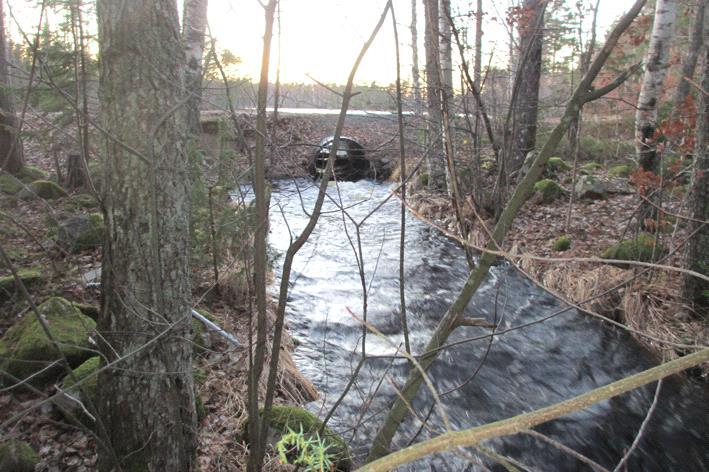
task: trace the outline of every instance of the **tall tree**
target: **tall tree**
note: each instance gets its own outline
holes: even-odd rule
[[[519,89],[518,98],[515,103],[514,116],[516,131],[514,138],[513,149],[509,161],[508,172],[513,172],[520,169],[528,153],[535,149],[538,111],[540,77],[541,77],[544,16],[547,0],[525,0],[518,21],[518,28],[520,41],[519,61],[517,77],[521,79],[517,85]]]
[[[442,86],[440,77],[439,16],[438,0],[424,0],[425,14],[425,39],[426,61],[426,85],[428,120],[427,132],[428,138],[426,157],[426,162],[428,173],[428,188],[440,189],[445,187],[444,153],[442,140],[440,91]]]
[[[199,138],[201,132],[200,117],[200,105],[202,94],[202,72],[207,16],[208,0],[185,0],[183,8],[183,37],[186,61],[185,78],[185,87],[187,95],[187,121],[188,131],[193,138]]]
[[[669,64],[669,56],[676,17],[677,4],[676,0],[656,0],[655,14],[651,36],[645,62],[645,71],[636,109],[635,126],[635,138],[636,154],[638,162],[643,171],[659,174],[660,166],[657,150],[657,140],[656,136],[658,112],[658,103],[662,96],[662,87]],[[646,220],[656,215],[655,207],[650,203],[644,201],[638,214],[638,220],[641,226],[645,224]]]
[[[684,267],[703,274],[709,274],[709,225],[705,222],[709,221],[709,66],[709,34],[705,28],[703,38],[704,48],[704,66],[702,75],[701,96],[697,120],[697,128],[694,155],[694,166],[689,194],[689,208],[692,219],[688,221],[688,232],[693,235],[687,243],[684,255]],[[709,283],[696,277],[684,273],[682,288],[682,298],[693,312],[704,319],[709,319]]]
[[[707,5],[707,0],[700,0],[694,13],[694,21],[691,34],[689,48],[683,62],[681,76],[676,91],[674,101],[674,105],[676,112],[681,112],[684,107],[684,102],[690,91],[690,84],[685,78],[691,79],[694,75],[696,66],[702,47],[706,40],[705,33],[706,30],[705,21]]]
[[[23,143],[18,135],[18,129],[13,100],[11,95],[8,71],[8,57],[7,42],[5,26],[4,6],[4,2],[0,1],[0,169],[13,174],[18,174],[24,165]]]
[[[482,38],[483,34],[482,29],[482,23],[483,13],[482,0],[477,0],[476,8],[475,43],[474,66],[474,82],[477,89],[480,91],[482,66]]]
[[[411,0],[411,21],[410,25],[412,54],[412,71],[413,89],[415,112],[420,115],[423,111],[421,92],[418,53],[418,38],[417,15],[417,0]]]
[[[191,319],[191,292],[188,267],[189,249],[189,167],[185,150],[184,75],[185,57],[175,0],[99,0],[97,4],[100,62],[100,119],[107,133],[104,202],[106,229],[102,274],[103,297],[98,326],[104,359],[118,363],[99,374],[99,415],[105,423],[111,449],[100,451],[99,464],[101,470],[158,470],[189,471],[195,469],[196,423],[192,370]]]

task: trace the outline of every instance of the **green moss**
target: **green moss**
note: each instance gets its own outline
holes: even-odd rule
[[[21,191],[23,187],[23,183],[18,179],[14,176],[6,172],[2,172],[0,175],[0,192],[11,195],[14,195]]]
[[[12,298],[19,293],[18,289],[16,285],[14,276],[12,275],[0,277],[0,301]],[[19,269],[17,274],[24,284],[29,287],[42,280],[42,275],[40,271],[36,269]]]
[[[276,431],[281,435],[287,433],[289,430],[298,431],[302,430],[305,435],[313,435],[320,430],[322,423],[314,414],[300,407],[292,406],[274,405],[271,409],[271,413],[269,417],[269,427]],[[350,470],[352,465],[348,446],[341,437],[326,427],[320,437],[328,447],[328,451],[333,457],[336,464],[336,470],[345,471]],[[248,433],[244,436],[248,441]]]
[[[556,182],[550,179],[544,179],[537,182],[534,186],[534,190],[542,195],[542,203],[547,204],[552,202],[556,199],[564,194],[563,188],[559,186]]]
[[[561,171],[566,171],[571,169],[571,166],[567,163],[560,157],[552,157],[548,159],[547,168],[551,170],[556,172]]]
[[[58,229],[57,234],[57,243],[62,247],[71,252],[75,253],[100,247],[103,243],[105,232],[105,228],[102,213],[92,213],[87,216],[75,216],[62,223]]]
[[[48,180],[48,174],[43,170],[35,166],[29,165],[25,165],[20,172],[20,176],[23,180],[27,178],[29,182],[40,180]]]
[[[31,183],[20,191],[18,195],[20,199],[34,199],[38,197],[46,200],[62,198],[67,196],[66,191],[60,186],[54,182],[43,180],[38,180]]]
[[[615,165],[609,168],[609,176],[614,177],[628,177],[634,170],[633,166],[623,164],[619,165]]]
[[[40,461],[40,457],[32,448],[28,443],[14,439],[0,444],[0,471],[15,472],[33,472],[36,466]]]
[[[629,261],[652,262],[653,250],[656,258],[662,255],[666,252],[665,248],[659,243],[655,248],[655,238],[647,234],[641,234],[633,239],[623,241],[606,249],[601,256],[605,259],[615,259]]]
[[[552,246],[552,249],[557,252],[567,251],[571,246],[571,240],[568,236],[564,235],[555,240]]]
[[[76,395],[78,394],[83,403],[95,405],[98,398],[98,386],[97,375],[93,375],[97,370],[101,364],[101,359],[98,355],[89,359],[76,368],[72,370],[77,382],[86,379],[81,385],[82,389],[74,388],[75,383],[71,376],[66,376],[63,381],[63,388]]]
[[[61,357],[45,334],[35,315],[30,312],[21,320],[15,323],[2,337],[0,347],[0,368],[21,379],[40,371]],[[50,333],[59,345],[61,352],[67,359],[71,366],[78,366],[92,355],[89,335],[95,329],[96,323],[84,315],[67,300],[57,297],[53,297],[41,304],[38,309],[40,315],[46,323]],[[40,385],[54,379],[61,368],[57,365],[33,378],[33,384]]]
[[[579,169],[580,173],[584,174],[588,174],[599,170],[602,168],[601,164],[594,162],[589,162],[579,167]]]
[[[72,203],[76,209],[92,209],[98,207],[98,202],[94,196],[87,194],[79,194],[72,197]]]
[[[96,305],[81,303],[73,302],[72,305],[76,308],[83,314],[87,316],[97,322],[100,311],[100,308]]]

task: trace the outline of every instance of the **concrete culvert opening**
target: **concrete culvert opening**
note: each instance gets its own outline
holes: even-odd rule
[[[365,151],[362,145],[350,138],[346,137],[340,137],[339,144],[333,168],[337,180],[346,181],[355,181],[371,177],[370,163],[366,158]],[[322,140],[311,160],[309,167],[309,171],[312,177],[317,179],[322,177],[328,162],[334,137],[330,136]]]

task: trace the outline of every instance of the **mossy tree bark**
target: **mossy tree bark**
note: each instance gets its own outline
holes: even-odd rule
[[[4,5],[0,1],[0,169],[8,172],[12,174],[18,174],[24,165],[23,145],[17,133],[17,120],[15,114],[14,104],[12,98],[8,71],[7,42],[5,26]]]
[[[99,375],[99,414],[106,424],[111,451],[101,450],[99,457],[99,470],[170,470],[189,471],[195,469],[196,419],[192,372],[191,293],[188,268],[189,252],[189,168],[185,149],[184,74],[185,57],[180,32],[176,2],[168,0],[99,0],[97,4],[100,56],[100,117],[107,134],[104,196],[106,232],[102,273],[103,297],[98,326],[101,337],[101,351],[108,361],[122,361]]]
[[[487,245],[487,249],[494,251],[501,245],[519,210],[532,194],[534,185],[539,179],[548,160],[553,154],[577,113],[584,103],[597,99],[615,89],[637,69],[633,68],[606,86],[593,90],[592,85],[621,35],[633,21],[647,0],[637,0],[632,8],[618,22],[567,104],[560,123],[556,126],[533,162],[529,170],[518,184],[513,195],[501,215],[493,231],[491,240]],[[440,350],[452,332],[459,326],[465,308],[485,278],[496,257],[492,252],[485,252],[481,257],[476,268],[471,272],[463,287],[451,306],[443,316],[427,345],[419,362],[422,369],[427,370],[435,360]],[[387,454],[393,437],[404,418],[423,380],[419,369],[412,369],[400,395],[394,402],[381,428],[374,439],[366,461],[370,462]]]

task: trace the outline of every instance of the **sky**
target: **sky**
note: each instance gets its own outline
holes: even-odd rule
[[[280,51],[281,77],[282,82],[312,83],[310,76],[321,82],[330,83],[345,83],[352,65],[364,42],[371,33],[387,0],[281,0],[281,36],[273,38],[273,64],[271,77],[275,79],[275,67]],[[259,74],[264,26],[263,9],[258,0],[210,0],[208,17],[211,30],[219,48],[227,48],[241,59],[241,63],[230,71],[236,75],[257,78]],[[395,80],[394,37],[391,18],[388,18],[360,67],[355,82],[389,84]],[[505,65],[508,37],[503,19],[511,0],[483,0],[483,8],[487,13],[483,24],[484,64],[492,57],[492,64]],[[394,0],[402,59],[402,74],[409,79],[412,61],[410,28],[411,14],[411,0]],[[614,20],[632,5],[633,0],[600,0],[599,29],[602,33],[609,28]],[[29,5],[37,4],[37,0],[7,0],[25,31],[34,31],[37,11]],[[423,33],[423,4],[418,0],[419,63],[424,64]],[[454,15],[458,8],[467,10],[470,0],[452,0]],[[11,34],[16,34],[17,28],[8,17]],[[180,11],[182,1],[177,1]]]

